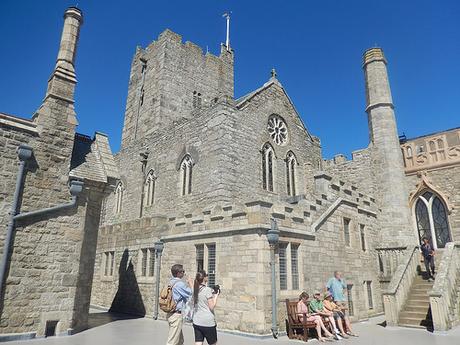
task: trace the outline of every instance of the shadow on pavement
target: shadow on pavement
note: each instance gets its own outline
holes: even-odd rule
[[[134,315],[103,311],[91,311],[88,317],[88,330],[97,327],[102,326],[109,323],[120,320],[124,320],[142,318],[142,316],[138,316]]]

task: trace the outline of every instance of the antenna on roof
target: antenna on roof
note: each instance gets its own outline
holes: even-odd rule
[[[224,16],[226,19],[226,25],[227,23],[226,30],[226,47],[227,51],[230,51],[230,40],[229,36],[230,18],[230,14],[233,12],[229,11],[223,14],[223,18]]]

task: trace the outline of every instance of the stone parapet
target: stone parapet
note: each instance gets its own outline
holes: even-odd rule
[[[460,323],[460,242],[451,242],[446,245],[441,260],[438,264],[438,269],[435,282],[431,291],[429,291],[430,303],[432,315],[434,331],[439,332],[447,331]]]

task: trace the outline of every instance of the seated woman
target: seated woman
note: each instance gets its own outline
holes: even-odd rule
[[[340,335],[345,338],[348,338],[348,336],[344,329],[345,316],[344,314],[338,306],[334,302],[332,298],[332,294],[330,292],[326,292],[323,303],[325,309],[333,313],[333,316],[340,331]]]
[[[333,335],[326,329],[322,320],[321,317],[322,316],[309,314],[307,304],[309,296],[306,292],[302,292],[299,297],[299,301],[297,305],[297,312],[299,316],[300,321],[304,323],[304,314],[306,317],[306,321],[315,322],[316,329],[318,336],[318,340],[322,342],[333,339]],[[326,338],[322,337],[321,329],[325,332]]]

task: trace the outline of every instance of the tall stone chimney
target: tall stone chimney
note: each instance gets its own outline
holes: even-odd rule
[[[78,125],[73,108],[75,87],[77,82],[75,71],[75,59],[80,27],[83,22],[82,12],[77,7],[69,7],[64,14],[64,23],[58,55],[55,68],[48,82],[48,86],[44,104],[50,97],[64,102],[71,106],[71,111],[67,117],[67,122],[74,125]]]
[[[380,230],[381,239],[384,243],[397,245],[415,243],[416,239],[411,222],[410,212],[408,202],[408,195],[402,155],[400,148],[392,98],[387,71],[387,62],[381,48],[371,48],[364,53],[363,60],[363,67],[365,75],[366,89],[366,110],[368,118],[373,169],[375,178],[375,188],[381,209],[380,222],[383,226]]]

